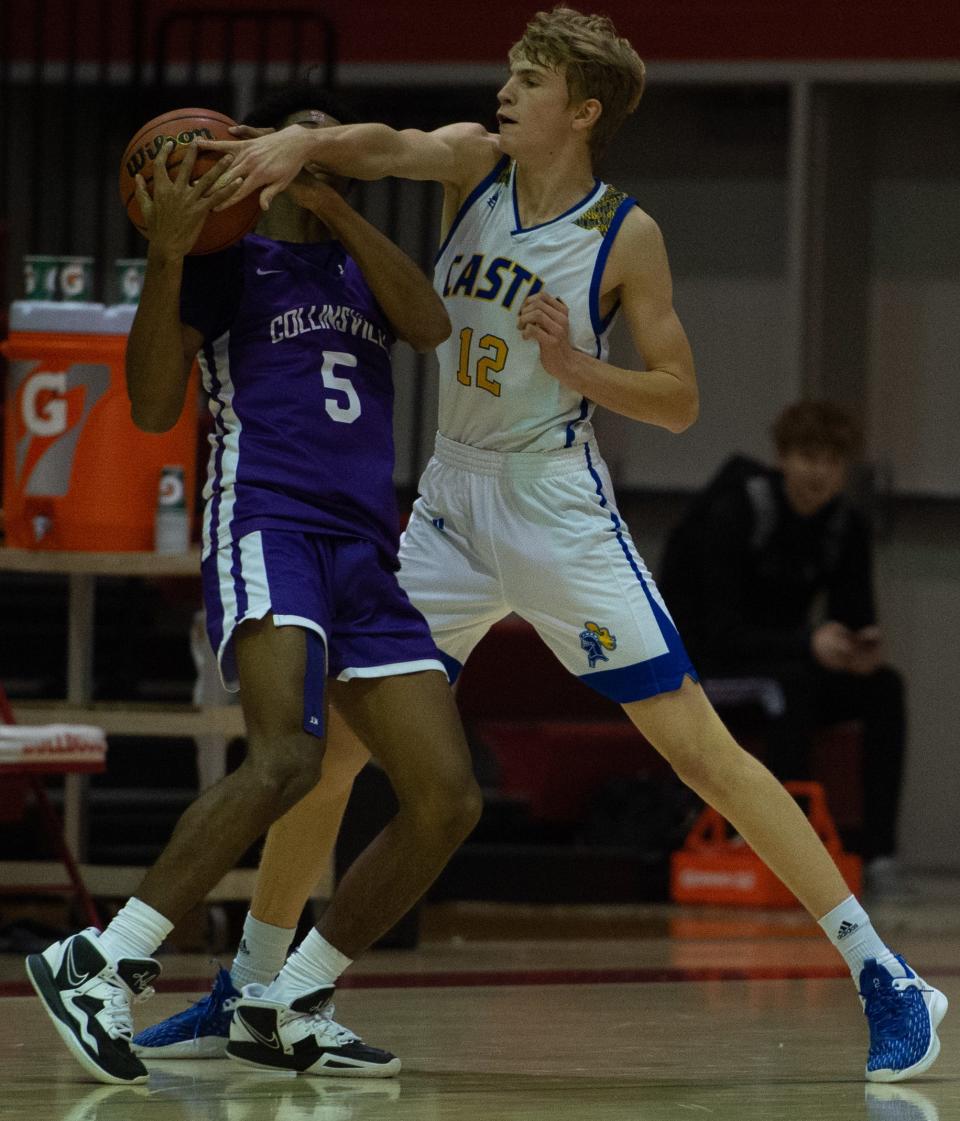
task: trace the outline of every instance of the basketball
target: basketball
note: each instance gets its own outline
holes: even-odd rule
[[[135,194],[135,175],[142,174],[148,191],[152,196],[153,160],[165,142],[173,140],[177,145],[168,155],[166,166],[172,178],[176,177],[176,169],[186,154],[191,140],[198,135],[210,139],[233,139],[227,129],[236,123],[229,117],[214,110],[185,108],[168,112],[147,122],[129,142],[120,161],[119,188],[121,201],[135,227],[142,233],[146,232],[143,216]],[[225,211],[209,213],[191,253],[197,255],[214,253],[233,244],[253,229],[261,215],[258,192],[253,193]],[[220,159],[219,153],[200,151],[194,167],[194,182]]]

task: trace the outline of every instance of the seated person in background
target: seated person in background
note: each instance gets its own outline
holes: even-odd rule
[[[855,419],[837,404],[809,401],[791,405],[778,416],[772,431],[779,461],[776,470],[741,456],[731,458],[693,503],[668,540],[658,583],[703,677],[755,676],[775,680],[783,693],[783,712],[771,719],[767,733],[767,765],[782,780],[808,778],[810,735],[815,728],[849,719],[859,719],[863,728],[863,770],[864,826],[860,849],[867,862],[868,887],[878,890],[893,886],[896,821],[904,752],[905,728],[903,685],[899,674],[884,663],[874,604],[870,534],[865,518],[843,494],[849,469],[860,453],[863,436]]]

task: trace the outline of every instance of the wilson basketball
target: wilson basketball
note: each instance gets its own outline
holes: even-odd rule
[[[197,136],[213,139],[233,139],[227,129],[237,122],[217,111],[197,108],[185,108],[168,112],[151,120],[140,129],[128,144],[121,160],[119,175],[119,188],[121,200],[132,222],[141,233],[145,233],[145,225],[135,191],[135,176],[142,173],[148,193],[153,194],[153,160],[166,141],[173,140],[177,146],[168,154],[166,166],[172,178],[176,177],[176,169],[186,154],[190,143]],[[259,192],[254,193],[222,212],[209,212],[191,255],[209,254],[228,247],[252,230],[260,217]],[[200,151],[194,167],[194,181],[205,173],[219,158],[219,153]]]

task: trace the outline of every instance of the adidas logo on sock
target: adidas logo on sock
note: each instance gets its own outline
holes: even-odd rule
[[[860,924],[845,921],[841,923],[836,935],[838,941],[844,939],[855,932],[860,928]]]
[[[249,955],[250,952],[247,945],[244,937],[242,937],[239,944],[237,952],[239,956],[239,954]]]

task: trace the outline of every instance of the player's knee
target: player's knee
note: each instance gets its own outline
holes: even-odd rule
[[[470,834],[479,822],[483,809],[483,797],[481,789],[471,775],[471,780],[461,794],[459,802],[459,825],[464,837]]]
[[[459,844],[471,833],[479,821],[483,804],[482,794],[475,780],[471,777],[446,792],[442,799],[435,800],[434,810],[439,811],[438,820],[445,836],[453,843]]]
[[[438,842],[450,847],[458,845],[472,832],[480,818],[483,806],[482,792],[471,774],[458,780],[435,782],[424,788],[412,802],[407,804],[406,809],[416,822],[419,832],[432,835]]]
[[[680,780],[711,803],[742,781],[742,771],[756,761],[731,738],[721,746],[715,743],[679,743],[673,751],[664,752]]]
[[[667,748],[663,753],[679,778],[687,785],[696,790],[700,789],[701,785],[709,775],[710,769],[704,753],[700,746],[695,744],[678,744],[671,749]]]
[[[283,743],[261,744],[256,752],[251,754],[244,764],[245,776],[248,782],[254,789],[254,796],[269,803],[276,816],[283,814],[311,791],[320,780],[323,756],[322,745],[318,742],[295,744]]]

